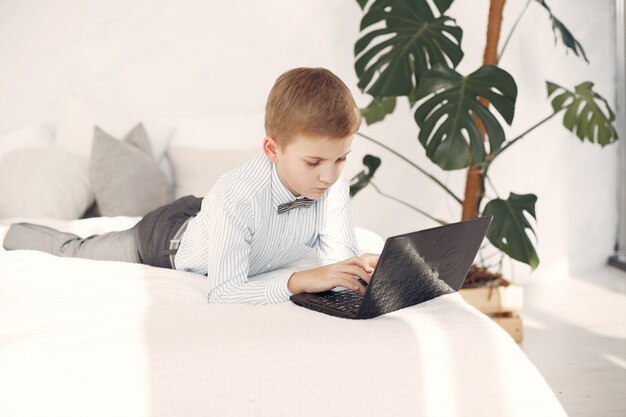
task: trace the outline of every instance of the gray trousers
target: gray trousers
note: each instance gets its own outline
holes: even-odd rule
[[[114,232],[82,238],[76,235],[59,231],[45,226],[27,223],[17,223],[11,225],[4,240],[3,247],[7,250],[15,250],[24,249],[42,251],[58,256],[139,263],[166,268],[173,268],[173,257],[178,249],[170,249],[170,243],[188,219],[195,216],[201,209],[202,198],[190,196],[180,198],[172,203],[160,207],[147,214],[132,228],[124,231]]]
[[[82,238],[76,235],[59,231],[45,226],[27,223],[17,223],[11,225],[4,240],[3,247],[7,250],[27,249],[41,251],[62,257],[74,257],[98,260],[104,260],[140,263],[137,238],[137,226],[124,231],[114,232]]]

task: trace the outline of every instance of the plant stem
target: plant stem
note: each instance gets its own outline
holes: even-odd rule
[[[538,127],[549,120],[560,112],[555,112],[548,116],[531,127],[522,133],[512,140],[506,143],[506,145],[501,148],[496,152],[488,157],[484,165],[482,175],[486,177],[489,168],[494,159],[511,146],[519,140]]]
[[[489,270],[495,266],[497,266],[497,273],[500,274],[502,273],[502,266],[504,258],[504,255],[502,255],[499,261],[495,263],[490,265],[486,265],[485,268]]]
[[[435,177],[411,161],[394,150],[385,145],[378,141],[359,132],[357,132],[357,136],[358,135],[370,141],[387,150],[406,162],[412,166],[432,180],[436,183],[442,188],[460,204],[463,204],[462,200],[457,196],[447,187],[440,181]]]
[[[377,192],[383,196],[388,198],[396,202],[406,206],[414,210],[436,222],[442,225],[449,224],[445,220],[438,219],[432,216],[420,209],[392,196],[387,194],[383,192],[370,180],[369,186],[370,184]]]
[[[491,179],[488,175],[484,174],[484,178],[486,178],[491,187],[494,191],[495,193],[497,198],[501,198],[500,197]]]
[[[510,39],[516,28],[522,17],[525,13],[529,6],[532,0],[528,0],[524,8],[516,20],[513,26],[506,39],[502,48],[499,53],[497,58],[498,62],[499,62],[508,44]]]
[[[503,19],[503,12],[505,4],[505,0],[489,0],[489,8],[487,25],[486,40],[483,56],[483,65],[498,66],[498,55],[497,51]],[[466,175],[466,180],[462,210],[462,220],[466,220],[474,218],[478,216],[480,208],[480,204],[485,194],[485,186],[481,168],[483,164],[482,163],[478,166],[472,166],[470,162]],[[484,125],[478,115],[474,114],[473,118],[484,143],[486,130]],[[490,104],[486,97],[480,97],[479,102],[488,109]]]
[[[494,252],[490,254],[482,257],[484,258],[480,260],[484,261],[483,262],[494,257],[495,256],[502,256],[502,252]]]
[[[532,131],[555,116],[555,115],[561,111],[553,113],[534,125],[518,136],[512,140],[508,142],[501,148],[493,154],[487,156],[485,161],[482,166],[480,175],[483,180],[488,177],[488,171],[492,162],[505,150]],[[479,210],[484,196],[482,196],[478,199],[477,206]],[[497,197],[497,192],[494,186],[494,190]]]
[[[478,252],[478,253],[480,257],[480,265],[485,265],[485,257],[483,255],[483,248],[480,248]]]

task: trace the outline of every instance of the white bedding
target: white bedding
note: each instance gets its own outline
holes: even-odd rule
[[[0,416],[192,416],[498,416],[561,416],[566,414],[542,377],[509,336],[489,319],[464,302],[458,294],[447,295],[422,304],[370,320],[344,320],[309,311],[291,303],[263,306],[207,304],[204,276],[141,265],[61,258],[33,251],[0,252]],[[138,221],[134,218],[98,218],[71,222],[49,221],[44,223],[85,235],[124,228]],[[381,242],[365,231],[359,231],[359,244],[373,251]],[[0,241],[7,228],[0,226]]]

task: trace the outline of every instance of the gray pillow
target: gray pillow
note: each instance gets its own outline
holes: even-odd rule
[[[14,150],[6,154],[0,161],[0,218],[36,218],[77,219],[95,199],[88,178],[88,167],[87,160],[79,155],[55,149],[35,149],[26,148]]]
[[[120,141],[105,132],[97,126],[95,127],[90,164],[90,177],[99,213],[102,216],[143,216],[154,209],[167,203],[167,179],[152,155],[151,146],[146,132],[142,124],[138,124],[135,128]]]

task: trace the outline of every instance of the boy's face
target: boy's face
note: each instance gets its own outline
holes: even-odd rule
[[[352,136],[340,139],[313,137],[299,135],[287,145],[282,147],[277,145],[273,138],[266,137],[263,144],[264,151],[270,160],[276,164],[277,171],[282,182],[294,196],[303,196],[315,200],[321,198],[329,187],[336,182],[342,173],[347,155],[351,150]]]

